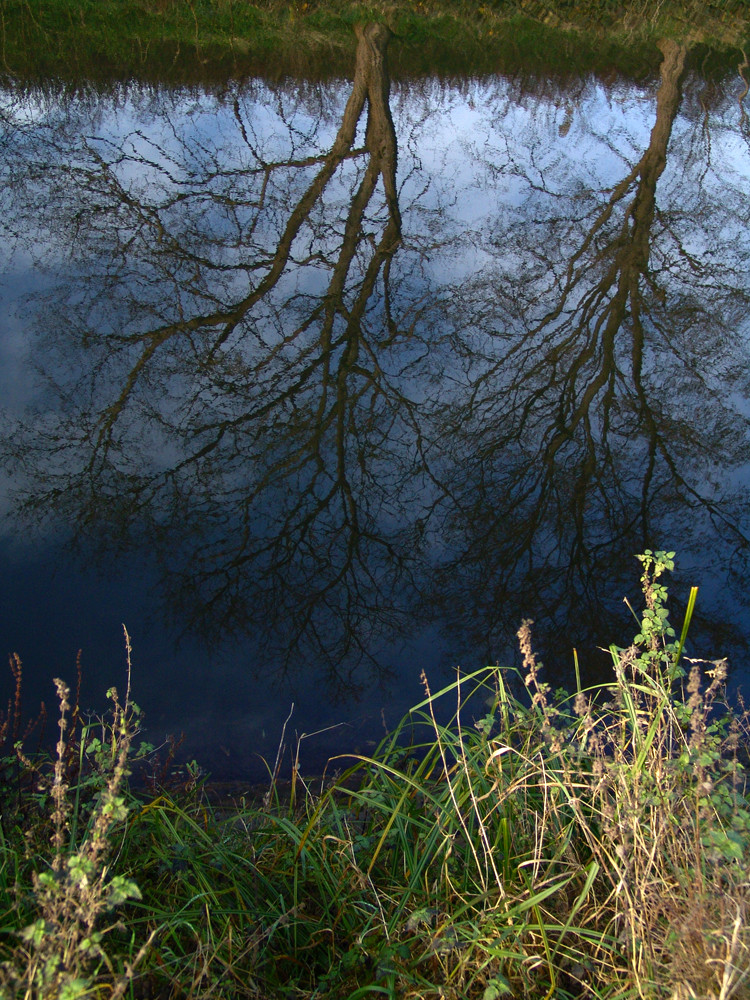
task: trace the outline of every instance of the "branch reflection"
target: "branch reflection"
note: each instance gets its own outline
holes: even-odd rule
[[[6,190],[19,245],[40,211],[40,193],[54,205],[47,255],[63,277],[50,287],[46,311],[34,296],[38,362],[55,400],[14,430],[11,457],[26,475],[26,512],[70,526],[83,549],[95,545],[107,560],[136,547],[159,560],[164,604],[177,624],[215,642],[255,633],[282,667],[309,659],[342,694],[359,679],[362,663],[383,672],[382,648],[396,636],[437,624],[459,649],[494,658],[530,613],[567,661],[571,645],[607,637],[634,576],[632,554],[664,544],[725,565],[729,582],[742,580],[748,568],[748,490],[742,471],[750,457],[747,400],[748,208],[739,173],[713,168],[710,117],[683,118],[688,48],[665,40],[660,75],[646,132],[602,134],[585,82],[562,94],[497,80],[486,85],[484,116],[457,158],[449,131],[475,110],[471,87],[451,109],[426,92],[410,122],[404,107],[399,168],[387,65],[388,31],[372,24],[359,30],[355,75],[343,109],[323,89],[279,88],[263,103],[239,88],[196,103],[190,115],[169,114],[169,94],[157,96],[159,128],[139,126],[124,103],[108,129],[83,130],[80,106],[27,125],[25,180]],[[725,123],[732,99],[716,90],[716,118]],[[54,257],[65,244],[74,249],[64,267]],[[720,611],[707,623],[718,630],[727,624]],[[588,161],[574,143],[598,152]]]
[[[548,643],[570,661],[569,649],[617,633],[622,613],[611,597],[629,592],[633,573],[628,554],[673,543],[689,556],[700,550],[703,567],[716,552],[739,585],[746,574],[748,554],[748,493],[729,470],[740,470],[750,457],[747,414],[737,410],[737,399],[747,393],[747,243],[742,229],[748,213],[728,184],[720,208],[705,184],[706,162],[683,157],[661,209],[656,191],[665,169],[685,76],[686,47],[665,40],[654,121],[645,150],[599,191],[568,175],[559,153],[519,165],[511,149],[509,172],[522,178],[528,195],[520,219],[503,208],[487,238],[495,256],[459,301],[459,309],[476,317],[464,354],[475,359],[466,393],[459,405],[444,410],[444,439],[454,444],[452,495],[456,502],[449,519],[454,555],[440,574],[438,609],[464,599],[464,628],[476,644],[494,649],[529,607],[535,607]],[[720,232],[736,253],[704,252]]]

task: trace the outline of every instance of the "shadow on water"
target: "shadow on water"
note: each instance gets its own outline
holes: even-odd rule
[[[748,551],[748,304],[750,300],[747,185],[750,135],[736,77],[708,82],[690,70],[689,45],[663,40],[656,86],[590,78],[563,85],[493,77],[455,87],[434,81],[391,91],[386,56],[390,31],[379,24],[358,29],[354,82],[346,86],[230,84],[221,93],[124,88],[72,98],[8,91],[3,102],[3,223],[11,321],[4,343],[6,480],[17,490],[6,559],[40,566],[38,552],[63,545],[122,580],[123,600],[148,589],[156,621],[170,621],[198,663],[200,649],[228,651],[211,672],[185,667],[186,659],[168,665],[169,641],[146,687],[150,699],[186,690],[180,711],[213,726],[252,703],[255,731],[270,718],[270,676],[304,676],[304,697],[314,720],[321,704],[377,684],[411,697],[420,669],[431,658],[444,666],[510,658],[515,628],[533,616],[554,681],[566,680],[574,645],[590,680],[604,668],[582,651],[633,633],[621,604],[623,594],[638,600],[635,553],[648,546],[676,548],[685,567],[676,598],[693,582],[706,583],[695,639],[704,653],[745,651]],[[35,379],[13,375],[26,357]],[[40,529],[27,543],[20,540],[32,522]],[[213,722],[196,710],[212,704]]]

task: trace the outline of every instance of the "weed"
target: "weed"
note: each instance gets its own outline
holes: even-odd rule
[[[96,758],[96,776],[84,782],[96,790],[88,816],[82,807],[83,772],[79,770],[75,787],[70,786],[70,690],[60,678],[55,680],[59,706],[59,736],[53,760],[32,760],[25,754],[19,741],[16,745],[17,756],[27,776],[34,776],[37,804],[47,809],[37,813],[37,822],[23,830],[17,824],[20,815],[3,816],[3,870],[12,865],[17,877],[5,882],[5,913],[24,914],[24,924],[16,933],[21,942],[10,949],[10,957],[0,966],[0,982],[3,997],[70,1000],[90,994],[103,967],[116,984],[115,992],[122,992],[132,970],[119,977],[106,948],[106,938],[116,925],[106,920],[126,901],[139,898],[139,888],[131,878],[113,872],[111,863],[117,836],[128,814],[125,791],[131,745],[137,725],[138,708],[129,701],[130,643],[126,633],[128,665],[128,694],[122,703],[114,687],[107,693],[113,705],[102,739],[89,740],[88,727],[84,727],[79,742],[80,752]]]
[[[126,779],[137,717],[133,706],[112,693],[113,711],[101,733],[82,727],[76,768],[70,769],[67,691],[59,681],[60,735],[56,755],[44,766],[20,753],[22,771],[33,774],[37,808],[25,833],[3,813],[0,872],[3,913],[3,996],[41,998],[105,995],[246,998],[383,996],[496,1000],[508,996],[730,1000],[750,997],[750,802],[747,785],[748,712],[722,704],[726,661],[687,658],[684,650],[695,591],[679,639],[669,620],[665,575],[673,566],[673,553],[647,552],[641,556],[643,604],[633,645],[612,649],[613,681],[574,693],[552,692],[535,651],[530,621],[518,629],[523,670],[484,667],[433,693],[424,677],[425,697],[371,756],[354,758],[348,771],[316,790],[301,781],[287,801],[271,791],[265,800],[212,812],[197,774],[189,789],[128,791]],[[455,706],[441,722],[441,707],[450,699]]]

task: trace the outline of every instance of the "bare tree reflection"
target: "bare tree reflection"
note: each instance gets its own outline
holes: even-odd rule
[[[741,328],[747,334],[748,285],[741,266],[731,275],[704,253],[693,232],[690,244],[681,238],[678,215],[659,212],[656,195],[682,93],[687,47],[665,41],[655,118],[647,147],[601,202],[582,188],[566,194],[559,163],[526,178],[535,199],[523,222],[498,220],[496,264],[460,298],[460,308],[471,311],[471,299],[486,302],[492,287],[501,305],[482,318],[465,352],[474,358],[470,390],[459,406],[445,410],[445,439],[456,444],[451,494],[457,503],[449,518],[455,553],[438,580],[438,606],[464,600],[464,626],[477,645],[496,646],[523,613],[535,609],[549,642],[564,649],[614,628],[607,618],[606,591],[626,593],[632,566],[626,557],[650,545],[668,545],[677,538],[698,549],[721,536],[723,558],[744,575],[749,554],[747,493],[721,481],[720,469],[741,468],[750,456],[747,417],[738,412],[728,394],[748,390],[743,370],[729,364]],[[693,222],[710,236],[706,205]]]
[[[717,200],[708,118],[679,127],[687,49],[665,41],[651,132],[635,137],[595,136],[605,168],[563,151],[586,127],[587,81],[561,95],[551,83],[490,82],[500,96],[472,134],[465,165],[446,158],[447,128],[432,136],[430,117],[442,94],[426,87],[402,147],[397,184],[396,134],[389,104],[385,28],[360,28],[354,81],[343,108],[323,92],[272,91],[254,103],[238,88],[190,110],[202,127],[188,127],[159,94],[159,127],[135,124],[124,101],[107,131],[51,120],[28,130],[28,143],[46,133],[48,152],[30,156],[24,184],[9,189],[20,239],[44,196],[55,203],[56,243],[71,251],[35,320],[46,330],[35,357],[57,403],[44,400],[9,447],[27,477],[27,511],[72,525],[83,550],[96,541],[105,560],[136,547],[159,559],[167,605],[176,622],[207,637],[265,636],[273,662],[323,661],[333,685],[345,690],[362,660],[380,671],[379,646],[401,631],[439,622],[465,648],[494,657],[523,615],[535,614],[565,649],[607,632],[606,615],[633,580],[632,554],[647,545],[715,546],[738,579],[747,569],[748,493],[740,473],[749,456],[750,429],[740,401],[749,395],[745,344],[749,283],[746,197],[728,181]],[[481,85],[473,81],[449,109],[455,122],[474,112]],[[481,201],[480,235],[465,222]]]
[[[145,543],[160,557],[175,618],[213,635],[260,629],[283,637],[287,661],[312,649],[327,662],[332,681],[346,685],[360,657],[371,657],[380,632],[397,628],[408,603],[420,542],[404,506],[421,481],[414,455],[414,408],[403,373],[420,356],[419,344],[393,319],[391,269],[402,231],[396,183],[396,141],[388,103],[387,28],[373,24],[360,29],[354,85],[328,152],[268,161],[259,138],[235,101],[235,118],[250,164],[232,172],[212,150],[202,150],[199,174],[185,144],[141,142],[138,155],[90,145],[92,159],[75,179],[82,206],[69,217],[89,247],[108,242],[105,273],[92,283],[86,261],[63,316],[88,349],[89,368],[61,387],[65,407],[40,444],[38,426],[19,442],[16,455],[30,468],[30,448],[58,454],[31,489],[31,505],[78,524],[78,538],[102,537],[107,553]],[[150,175],[139,192],[128,159]],[[363,146],[355,144],[365,106],[367,117]],[[292,152],[301,132],[290,124]],[[97,198],[86,208],[83,193]]]

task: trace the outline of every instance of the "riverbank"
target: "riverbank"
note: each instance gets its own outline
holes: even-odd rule
[[[194,766],[169,781],[135,791],[127,781],[130,769],[148,760],[154,751],[137,747],[138,710],[112,690],[109,717],[79,729],[69,691],[60,681],[60,745],[55,758],[32,758],[12,747],[19,716],[12,706],[0,725],[7,756],[1,760],[0,913],[0,991],[6,999],[69,1000],[91,996],[146,998],[360,998],[374,996],[461,1000],[615,998],[746,998],[750,995],[750,802],[745,765],[750,733],[750,713],[721,707],[726,661],[684,658],[684,646],[697,592],[691,594],[679,639],[669,623],[664,575],[672,566],[672,553],[646,551],[642,559],[643,611],[632,647],[613,650],[613,681],[592,689],[552,693],[534,651],[531,622],[519,627],[522,673],[491,666],[461,678],[441,692],[431,692],[425,677],[425,698],[369,758],[351,759],[334,779],[307,783],[294,773],[282,793],[272,779],[262,799],[238,792],[213,803]],[[435,705],[449,698],[455,709],[450,722],[438,724]]]
[[[355,42],[353,25],[365,21],[384,21],[396,36],[390,59],[392,76],[524,71],[566,74],[585,71],[605,73],[612,70],[639,77],[655,70],[659,62],[656,38],[691,38],[721,49],[739,49],[750,40],[750,10],[744,0],[624,0],[616,5],[606,0],[495,0],[486,4],[468,4],[455,0],[398,1],[387,4],[312,0],[301,2],[223,0],[25,0],[0,0],[0,70],[9,78],[27,80],[54,78],[69,81],[143,79],[164,82],[212,82],[234,75],[327,77],[351,73]]]

